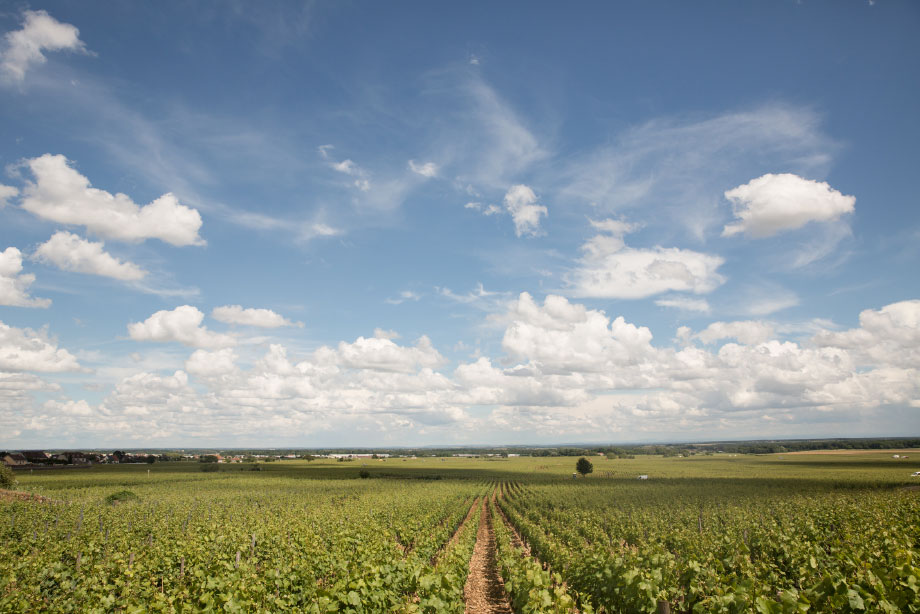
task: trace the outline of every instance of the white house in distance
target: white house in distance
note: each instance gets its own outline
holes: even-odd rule
[[[27,459],[22,454],[18,453],[7,453],[0,459],[5,465],[10,466],[20,466],[24,465],[28,463]]]
[[[389,458],[391,454],[383,453],[374,454],[372,453],[355,453],[339,454],[335,453],[326,455],[327,458],[363,458],[368,459],[372,458],[376,456],[378,459],[385,458]]]

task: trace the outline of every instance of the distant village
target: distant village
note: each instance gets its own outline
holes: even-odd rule
[[[371,457],[371,454],[337,455],[307,455],[287,454],[283,455],[253,454],[226,455],[216,454],[190,454],[173,452],[163,453],[144,453],[116,451],[110,453],[73,451],[55,453],[41,450],[23,450],[12,452],[0,452],[0,459],[7,466],[13,468],[27,467],[32,468],[61,467],[86,467],[96,464],[149,464],[160,462],[193,461],[221,463],[265,462],[270,461],[327,457]],[[372,455],[376,458],[390,455]]]
[[[438,457],[442,458],[479,458],[496,460],[520,456],[547,457],[605,456],[609,459],[632,459],[639,455],[656,455],[681,458],[697,455],[730,454],[781,454],[798,451],[817,450],[890,450],[920,447],[920,437],[880,438],[797,440],[761,440],[732,442],[633,444],[584,446],[534,446],[419,448],[360,449],[350,452],[346,449],[258,449],[218,450],[202,448],[186,450],[179,449],[138,451],[17,450],[0,452],[0,462],[15,469],[83,468],[101,464],[149,463],[182,461],[208,463],[247,463],[295,460],[333,459],[342,462],[361,460],[384,461],[391,458],[405,459]],[[903,460],[908,456],[895,454],[892,459]]]
[[[23,451],[0,452],[0,460],[7,466],[13,468],[42,468],[87,467],[97,464],[152,464],[157,462],[196,461],[206,463],[229,463],[268,462],[284,460],[295,460],[334,459],[338,461],[370,460],[384,460],[390,458],[417,458],[416,454],[396,455],[388,453],[339,453],[317,454],[244,454],[222,455],[217,453],[189,454],[176,452],[160,453],[130,453],[117,450],[111,453],[74,451],[58,452],[49,452],[41,450],[21,450]],[[520,454],[495,453],[471,454],[467,453],[454,453],[449,456],[464,458],[489,457],[516,457]]]
[[[198,456],[190,455],[162,454],[140,454],[115,451],[111,453],[71,451],[57,453],[40,450],[23,450],[12,452],[0,452],[0,459],[6,466],[14,468],[23,467],[60,467],[65,466],[82,467],[97,464],[137,463],[151,463],[161,461],[194,460]]]

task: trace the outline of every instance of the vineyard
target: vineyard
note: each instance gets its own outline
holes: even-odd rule
[[[358,468],[345,463],[279,461],[254,472],[230,465],[204,473],[196,463],[102,466],[83,471],[18,472],[18,490],[32,495],[0,497],[0,612],[494,612],[920,612],[920,495],[908,475],[918,467],[878,454],[855,457],[817,456],[712,457],[683,459],[596,460],[594,474],[573,480],[575,458],[463,459],[393,459]],[[493,573],[492,595],[475,595],[476,574]]]

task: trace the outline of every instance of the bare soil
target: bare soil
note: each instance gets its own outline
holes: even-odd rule
[[[55,501],[49,498],[25,492],[5,490],[0,490],[0,501],[29,501],[54,503]]]
[[[510,603],[497,567],[495,541],[491,517],[484,498],[480,505],[480,520],[474,552],[470,562],[470,569],[464,592],[465,614],[513,614]]]

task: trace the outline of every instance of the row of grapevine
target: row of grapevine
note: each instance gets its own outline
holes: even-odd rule
[[[544,612],[657,612],[664,601],[674,613],[920,612],[920,500],[916,492],[865,480],[679,478],[642,481],[619,479],[552,480],[512,476],[481,475],[482,480],[393,479],[309,479],[295,471],[205,473],[180,469],[176,472],[147,474],[128,470],[39,475],[29,479],[29,487],[52,501],[0,501],[0,612],[235,612],[462,613],[464,588],[477,533],[480,506],[487,495],[499,571],[517,614]],[[111,495],[128,488],[136,497]]]
[[[280,611],[373,613],[386,611],[439,612],[435,599],[446,600],[464,580],[457,577],[465,547],[469,545],[469,527],[436,569],[430,564],[464,518],[475,497],[485,493],[487,486],[471,482],[433,484],[373,481],[260,480],[258,476],[216,477],[201,475],[179,490],[166,481],[135,488],[140,502],[110,505],[102,495],[107,490],[93,487],[68,493],[68,502],[58,504],[4,503],[4,521],[0,528],[0,611],[103,612],[275,612]]]
[[[436,614],[463,614],[464,608],[463,595],[480,521],[479,509],[480,505],[478,498],[470,507],[466,517],[449,544],[438,556],[434,569],[430,572],[421,576],[418,582],[418,605],[409,611]]]
[[[915,493],[900,491],[795,492],[751,493],[744,485],[722,484],[718,499],[696,490],[701,484],[676,483],[659,485],[602,482],[530,486],[501,501],[502,508],[538,556],[549,563],[582,598],[583,607],[593,606],[599,612],[655,612],[659,600],[666,600],[675,612],[920,612],[920,503]]]
[[[506,523],[499,508],[495,507],[496,516],[493,522],[496,547],[496,554],[499,570],[511,599],[515,611],[519,614],[565,614],[575,611],[576,604],[574,599],[563,584],[560,575],[545,570],[539,562],[532,558],[513,542],[512,530]],[[588,606],[582,610],[584,614],[592,614],[592,609]]]

